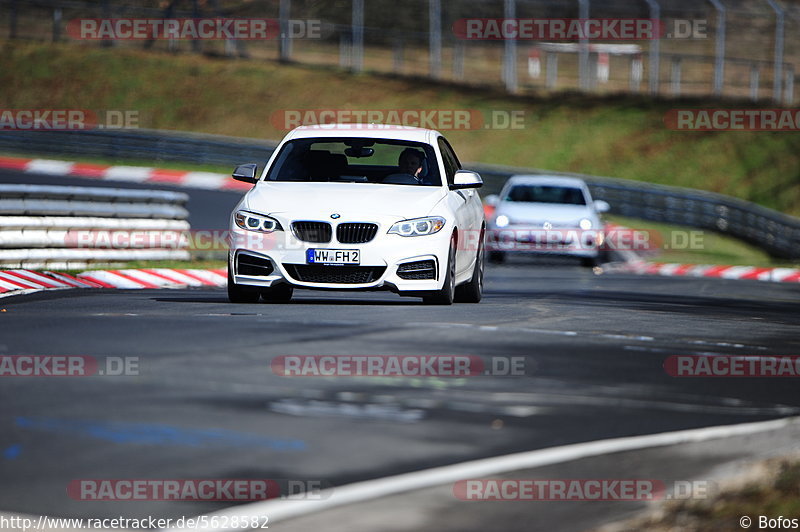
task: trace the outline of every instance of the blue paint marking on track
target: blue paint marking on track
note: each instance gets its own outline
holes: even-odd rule
[[[3,451],[3,458],[7,460],[12,460],[17,458],[21,454],[22,450],[22,446],[18,444],[14,444]]]
[[[281,451],[301,451],[306,449],[306,443],[301,440],[269,438],[258,434],[245,433],[221,429],[208,429],[184,428],[161,424],[132,423],[109,421],[99,421],[34,417],[16,417],[15,422],[17,427],[58,433],[92,437],[121,444],[177,445],[195,447],[258,447]]]

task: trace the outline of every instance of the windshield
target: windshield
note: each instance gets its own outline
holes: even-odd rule
[[[516,185],[511,188],[503,199],[506,201],[517,202],[546,203],[580,205],[586,205],[586,201],[581,189],[573,187],[569,187],[545,185]]]
[[[271,181],[333,182],[387,184],[421,186],[441,186],[441,181],[434,151],[430,145],[422,143],[384,139],[356,138],[314,138],[293,140],[284,145],[265,178]]]

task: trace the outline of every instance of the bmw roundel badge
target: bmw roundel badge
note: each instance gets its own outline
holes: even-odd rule
[[[340,218],[340,214],[336,213],[332,213],[330,217],[333,219],[338,219]]]

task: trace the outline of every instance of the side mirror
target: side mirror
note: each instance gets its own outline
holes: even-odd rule
[[[603,200],[595,200],[594,202],[594,206],[595,210],[599,213],[605,213],[609,211],[611,207],[610,207],[609,203]]]
[[[500,202],[500,197],[496,194],[492,194],[487,196],[484,200],[485,204],[492,207],[496,207]]]
[[[466,170],[458,170],[455,174],[453,184],[448,186],[452,190],[472,188],[480,188],[483,184],[482,179],[478,173]]]
[[[253,163],[249,163],[236,166],[231,176],[236,180],[245,182],[250,183],[256,183],[258,179],[256,176],[257,168],[257,164]]]

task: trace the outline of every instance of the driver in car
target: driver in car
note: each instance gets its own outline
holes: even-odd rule
[[[424,154],[420,151],[413,148],[406,148],[401,152],[398,162],[398,173],[392,174],[386,177],[383,182],[397,184],[421,184],[421,179],[420,174],[423,168]]]

